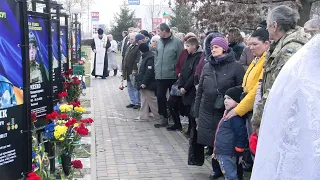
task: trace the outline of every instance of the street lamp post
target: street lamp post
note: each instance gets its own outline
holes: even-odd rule
[[[81,12],[81,5],[78,3],[76,3],[71,9],[70,11],[72,15],[70,16],[74,17],[74,21],[72,23],[72,31],[74,31],[74,36],[75,37],[71,36],[72,48],[72,60],[71,64],[73,65],[76,62],[81,59],[81,42],[77,42],[82,40],[80,39],[82,38],[78,39],[79,35],[81,38],[81,33],[80,28],[81,30],[81,24],[78,20],[78,16]]]

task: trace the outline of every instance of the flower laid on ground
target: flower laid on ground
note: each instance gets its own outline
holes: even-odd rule
[[[70,112],[73,108],[73,106],[72,105],[68,105],[64,104],[59,107],[60,111],[60,112],[64,113],[65,112]]]
[[[74,109],[76,112],[85,113],[86,111],[87,110],[81,107],[75,107]]]
[[[68,93],[66,92],[62,92],[58,94],[58,96],[60,99],[64,98],[68,96]]]
[[[58,125],[56,126],[55,127],[54,136],[56,140],[63,141],[64,139],[64,137],[66,133],[68,128],[66,126]]]
[[[55,125],[54,123],[49,123],[44,129],[44,137],[47,139],[53,139],[54,135],[54,131]]]
[[[74,168],[79,169],[83,168],[82,162],[79,160],[75,160],[71,162],[71,164]]]
[[[33,123],[37,121],[37,117],[35,112],[31,112],[31,122]]]
[[[77,133],[81,136],[85,136],[88,135],[88,131],[89,132],[87,128],[85,127],[83,123],[82,123],[77,127],[75,128]]]
[[[87,118],[87,119],[80,120],[81,123],[90,124],[94,122],[95,121],[91,118]]]
[[[34,172],[30,172],[32,173],[29,173],[27,178],[25,179],[28,180],[41,180],[41,178]]]

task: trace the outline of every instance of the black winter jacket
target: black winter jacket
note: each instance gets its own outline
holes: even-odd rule
[[[243,77],[245,72],[241,64],[235,60],[235,56],[234,52],[229,50],[229,52],[223,60],[217,63],[212,56],[210,62],[205,65],[202,72],[197,93],[196,96],[194,108],[194,116],[199,119],[198,122],[198,143],[209,146],[213,146],[215,134],[218,124],[222,117],[225,109],[215,109],[214,106],[218,93],[217,94],[216,78],[217,80],[217,84],[219,88],[219,92],[223,94],[231,87],[240,86],[242,83]]]
[[[145,89],[149,90],[156,91],[156,84],[154,68],[154,58],[155,54],[151,51],[147,52],[142,54],[142,59],[138,74],[136,75],[137,87],[139,91],[142,84],[146,85],[146,87]]]
[[[238,156],[242,154],[242,152],[238,152],[234,149],[237,148],[244,150],[244,149],[248,142],[247,132],[245,122],[245,120],[238,116],[228,119],[222,118],[219,123],[216,134],[215,138],[214,147],[214,153],[216,154],[225,155],[229,155]]]
[[[191,54],[189,54],[187,58],[183,64],[178,81],[178,89],[183,88],[187,91],[186,94],[183,95],[182,98],[184,105],[189,105],[191,106],[194,100],[196,95],[196,91],[194,83],[194,75],[202,53],[202,48],[200,47],[199,46],[197,50],[195,53]]]
[[[230,43],[229,45],[235,53],[235,57],[237,61],[239,61],[243,51],[246,46],[245,45],[242,41],[241,43]]]

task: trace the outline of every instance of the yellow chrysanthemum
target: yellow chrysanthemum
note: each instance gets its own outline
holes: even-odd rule
[[[64,104],[59,107],[59,108],[61,112],[70,112],[73,108],[73,106],[72,105],[68,105]]]
[[[66,133],[68,128],[66,126],[58,125],[56,126],[55,127],[54,135],[55,139],[62,141],[63,139],[64,141],[64,136]]]
[[[76,112],[85,113],[86,111],[84,108],[80,107],[75,107],[74,109]]]

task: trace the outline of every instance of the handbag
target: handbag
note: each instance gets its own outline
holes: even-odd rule
[[[179,89],[178,88],[178,81],[176,81],[172,86],[170,92],[170,96],[182,96],[182,95]]]
[[[214,104],[214,108],[217,109],[223,109],[224,107],[224,95],[219,91],[219,87],[217,82],[217,78],[215,69],[212,65],[212,67],[214,70],[213,74],[214,73],[215,82],[217,89],[217,97]]]

